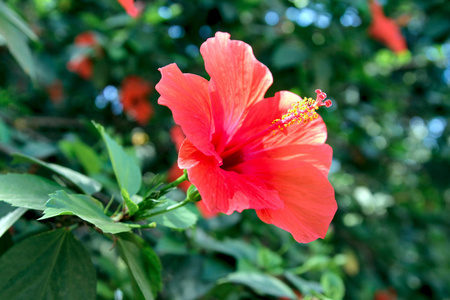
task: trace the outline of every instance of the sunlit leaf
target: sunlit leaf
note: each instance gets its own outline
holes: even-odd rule
[[[123,223],[115,222],[103,213],[103,205],[97,200],[87,195],[69,194],[63,191],[59,191],[50,195],[51,197],[49,201],[45,204],[47,208],[44,212],[44,216],[39,219],[40,220],[49,218],[60,215],[75,215],[89,223],[93,224],[104,232],[113,234],[122,232],[126,232],[131,230],[128,226]]]

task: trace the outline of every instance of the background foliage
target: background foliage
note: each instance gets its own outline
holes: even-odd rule
[[[316,87],[325,90],[334,105],[321,113],[328,127],[328,142],[335,151],[329,178],[335,188],[339,208],[326,239],[305,245],[296,243],[288,233],[260,222],[253,211],[207,219],[200,218],[195,228],[182,231],[161,227],[142,231],[139,240],[126,236],[117,244],[83,225],[73,232],[90,254],[97,274],[97,298],[105,299],[135,298],[136,285],[125,266],[145,266],[155,261],[145,255],[146,247],[153,248],[161,259],[163,288],[159,294],[160,299],[233,299],[293,297],[292,290],[306,297],[360,299],[443,299],[450,296],[449,220],[450,196],[449,176],[450,162],[449,114],[450,102],[450,3],[439,0],[383,0],[385,14],[401,23],[410,51],[396,55],[367,35],[371,17],[367,1],[250,0],[145,1],[140,17],[133,19],[113,0],[82,1],[68,0],[8,0],[0,4],[16,12],[23,23],[5,17],[6,9],[0,9],[0,127],[0,172],[37,172],[27,164],[12,164],[12,152],[19,152],[52,163],[60,164],[86,174],[103,184],[104,206],[117,190],[107,152],[90,120],[104,125],[142,168],[144,186],[162,177],[176,160],[177,154],[169,133],[173,123],[170,111],[157,105],[158,94],[153,90],[148,98],[155,112],[147,124],[137,123],[122,108],[120,101],[121,82],[129,75],[138,75],[154,85],[160,80],[158,68],[175,61],[182,71],[207,77],[199,51],[200,44],[217,31],[228,31],[234,39],[243,40],[252,46],[256,57],[272,70],[274,83],[267,96],[279,90],[290,90],[304,96],[312,96]],[[0,254],[34,233],[43,232],[56,224],[33,221],[38,213],[28,211],[0,240]],[[81,55],[88,57],[93,67],[93,75],[84,78],[67,69],[68,62]],[[75,46],[76,35],[84,32],[95,34],[96,42],[88,47]],[[74,251],[82,246],[69,235],[63,241]],[[174,191],[172,197],[182,200],[183,191]],[[10,209],[4,202],[0,202],[2,215]],[[46,238],[64,235],[60,230]],[[141,286],[139,297],[147,297]],[[159,282],[150,275],[150,282]],[[162,287],[152,286],[154,292]]]

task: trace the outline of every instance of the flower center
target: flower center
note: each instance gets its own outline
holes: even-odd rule
[[[287,113],[282,116],[281,119],[275,119],[269,129],[274,134],[277,129],[282,130],[287,127],[295,123],[305,123],[314,119],[318,118],[317,110],[322,106],[330,107],[332,104],[331,100],[325,100],[327,95],[319,89],[315,90],[317,96],[315,100],[311,98],[305,98],[292,104],[292,108],[287,111]]]
[[[330,107],[332,104],[331,100],[325,100],[327,95],[319,89],[314,90],[317,95],[315,100],[311,98],[305,98],[292,104],[292,108],[287,111],[280,119],[275,119],[270,126],[247,140],[243,143],[238,144],[228,149],[220,154],[223,159],[222,169],[228,169],[240,163],[244,160],[242,149],[256,140],[261,139],[269,133],[275,134],[277,130],[281,130],[295,123],[299,123],[311,121],[318,118],[317,110],[322,106]]]

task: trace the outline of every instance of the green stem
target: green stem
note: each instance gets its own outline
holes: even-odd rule
[[[186,173],[182,173],[184,174],[178,178],[164,187],[159,191],[163,192],[166,191],[171,188],[178,186],[181,183],[187,180],[188,180],[187,174]]]
[[[147,224],[140,225],[142,224],[134,224],[122,223],[129,227],[135,229],[151,228],[155,228],[156,227],[156,223],[154,222]]]
[[[159,211],[146,215],[146,218],[151,217],[158,215],[163,214],[181,207],[185,205],[191,201],[189,200],[191,199],[187,198],[182,201],[172,205],[163,210]]]

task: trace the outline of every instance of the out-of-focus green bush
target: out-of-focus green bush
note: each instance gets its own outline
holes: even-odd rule
[[[3,3],[21,16],[38,38],[29,39],[22,31],[19,43],[29,45],[32,62],[16,60],[0,37],[0,165],[2,172],[18,170],[7,154],[18,151],[49,161],[63,164],[98,178],[106,187],[111,174],[95,133],[86,124],[94,120],[114,129],[141,166],[147,183],[158,173],[166,171],[176,160],[177,155],[169,134],[173,121],[169,110],[157,105],[158,94],[153,89],[148,99],[155,112],[147,125],[139,124],[121,108],[120,100],[122,80],[131,75],[142,77],[154,86],[160,79],[158,68],[175,61],[182,71],[207,76],[199,50],[200,44],[217,31],[230,32],[232,39],[243,40],[252,46],[256,57],[270,68],[275,81],[267,96],[279,90],[290,90],[304,96],[312,96],[316,87],[325,90],[334,105],[321,113],[328,127],[328,142],[334,150],[333,161],[329,177],[334,187],[339,208],[326,239],[304,245],[295,243],[288,233],[260,222],[252,211],[200,221],[197,227],[182,233],[158,228],[142,232],[142,236],[161,256],[163,271],[162,299],[245,299],[258,297],[257,290],[269,297],[276,297],[268,287],[279,284],[277,277],[304,295],[340,299],[365,299],[443,299],[450,296],[450,240],[450,187],[449,183],[450,155],[449,123],[450,119],[450,3],[436,0],[383,0],[385,14],[400,23],[410,51],[397,55],[367,35],[371,16],[367,1],[250,0],[240,1],[142,1],[142,13],[136,20],[128,16],[117,2],[112,0],[85,1],[69,0],[10,0]],[[123,265],[111,249],[112,243],[98,236],[88,237],[81,231],[79,237],[90,245],[98,278],[97,291],[99,299],[109,299],[122,293],[131,298],[132,285]],[[11,240],[18,241],[41,226],[24,216],[11,234],[2,237],[0,250]],[[85,56],[92,65],[92,75],[83,77],[67,68],[69,61]],[[95,37],[95,44],[86,47],[75,44],[76,36],[87,31]],[[26,74],[21,67],[29,63],[34,69]],[[261,278],[246,276],[256,270]]]

